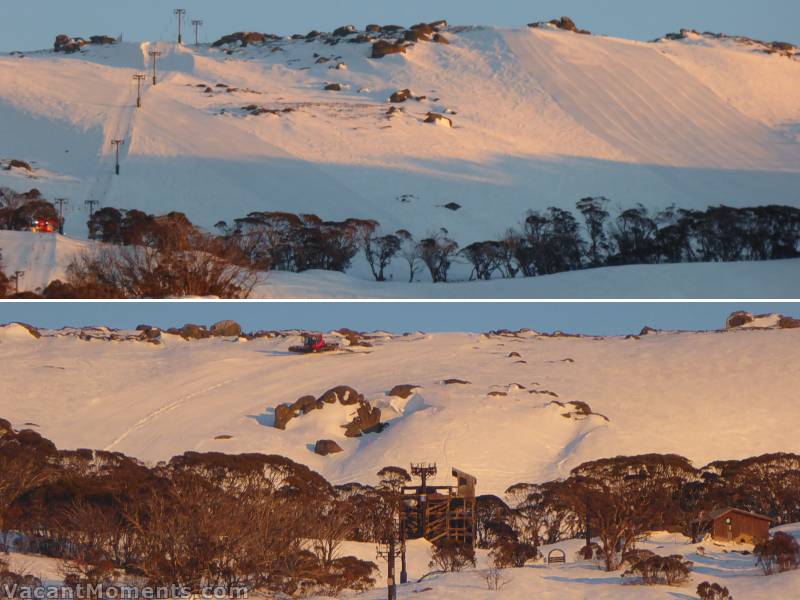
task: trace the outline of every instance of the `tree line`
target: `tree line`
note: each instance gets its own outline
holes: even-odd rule
[[[641,204],[611,214],[609,198],[589,197],[576,202],[575,212],[553,207],[540,211],[529,210],[520,223],[508,229],[499,239],[474,242],[462,248],[443,228],[418,240],[406,229],[386,233],[375,220],[326,221],[315,215],[271,211],[250,213],[229,223],[217,222],[214,234],[197,227],[181,212],[162,215],[105,207],[94,212],[87,223],[90,238],[109,244],[104,249],[82,254],[71,263],[66,281],[55,281],[41,293],[46,298],[130,298],[199,295],[238,298],[247,297],[260,279],[258,273],[274,270],[298,272],[316,269],[346,272],[361,252],[375,280],[385,282],[390,265],[399,260],[406,266],[409,283],[426,270],[433,282],[447,282],[454,264],[468,265],[471,279],[532,277],[588,268],[619,265],[785,259],[800,257],[800,208],[774,205],[738,208],[721,205],[703,210],[680,209],[673,206],[654,213]],[[57,214],[53,206],[34,190],[23,195],[8,193],[0,198],[0,228],[27,229],[34,216]]]
[[[195,591],[210,587],[227,590],[259,589],[290,594],[327,593],[366,589],[376,584],[376,564],[341,554],[342,543],[347,540],[383,544],[398,537],[399,492],[411,479],[403,467],[387,466],[377,473],[378,485],[353,483],[334,486],[307,467],[277,455],[188,452],[152,467],[117,452],[89,450],[64,451],[32,430],[17,431],[0,418],[0,533],[0,544],[10,544],[9,532],[17,532],[16,548],[58,558],[68,585],[99,585],[134,577],[155,587],[175,585]],[[696,528],[697,517],[719,506],[733,506],[771,516],[774,525],[800,521],[800,455],[770,454],[736,461],[717,461],[698,469],[678,455],[649,454],[601,459],[579,465],[564,479],[537,484],[519,483],[508,488],[503,499],[489,494],[478,497],[477,546],[488,549],[495,568],[519,567],[539,556],[540,546],[574,538],[586,539],[580,556],[599,561],[609,572],[629,565],[629,573],[656,582],[679,577],[690,566],[675,557],[655,557],[635,546],[651,530],[679,531],[700,540],[705,532]],[[777,535],[756,547],[756,555],[766,574],[797,567],[800,562],[796,541]],[[458,571],[474,563],[473,549],[442,541],[432,549],[431,568]]]

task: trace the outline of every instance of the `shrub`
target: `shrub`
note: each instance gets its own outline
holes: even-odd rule
[[[776,532],[772,538],[755,546],[754,553],[757,558],[757,563],[762,569],[765,575],[797,569],[800,565],[800,545],[794,537],[784,532]]]
[[[65,287],[60,291],[66,295],[76,289],[82,290],[86,297],[129,298],[154,298],[196,296],[216,296],[222,298],[247,298],[258,281],[257,273],[246,267],[239,266],[235,263],[236,255],[229,253],[210,239],[204,243],[198,242],[190,248],[177,250],[169,249],[158,250],[141,246],[109,247],[95,253],[85,253],[77,255],[67,267],[67,283],[72,289]]]
[[[490,560],[492,565],[498,568],[524,567],[525,563],[536,558],[539,554],[538,550],[534,545],[510,539],[503,539],[496,544],[490,551]]]
[[[640,583],[647,585],[665,585],[676,586],[685,583],[689,578],[692,563],[678,554],[666,557],[658,556],[652,556],[638,562],[623,574],[623,577],[639,577]]]
[[[705,581],[698,585],[697,589],[697,593],[700,599],[701,600],[734,600],[728,589],[716,583],[712,583]]]
[[[451,541],[442,541],[434,545],[432,552],[432,557],[429,563],[429,567],[448,572],[459,572],[468,566],[475,567],[475,556],[474,549],[468,545]]]

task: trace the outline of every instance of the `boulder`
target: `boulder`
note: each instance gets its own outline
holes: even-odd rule
[[[205,327],[194,324],[185,324],[179,331],[179,335],[185,339],[204,339],[211,336],[210,332]]]
[[[222,320],[212,325],[210,329],[211,335],[215,336],[230,337],[240,337],[242,333],[241,325],[232,320]]]
[[[445,385],[451,385],[455,384],[464,385],[468,385],[472,382],[455,378],[449,378],[451,379],[446,379],[441,382]]]
[[[342,37],[350,35],[357,32],[356,26],[349,24],[338,28],[333,31],[333,36],[338,37]]]
[[[10,422],[6,419],[0,418],[0,436],[14,432]]]
[[[345,430],[345,437],[359,437],[364,434],[381,432],[384,428],[384,424],[380,424],[381,411],[378,407],[374,407],[367,403],[362,401],[358,407],[356,415],[350,423],[342,426]]]
[[[424,30],[420,29],[413,29],[413,28],[404,32],[404,40],[410,42],[431,41],[430,34]]]
[[[306,414],[312,411],[323,407],[323,403],[310,395],[305,395],[294,402],[291,406],[294,414],[297,415],[298,411],[303,414]]]
[[[341,84],[337,83],[330,83],[325,85],[324,89],[327,91],[340,91],[343,89],[342,88]]]
[[[243,47],[245,47],[250,44],[261,43],[263,44],[267,39],[273,39],[277,36],[271,36],[265,33],[253,32],[235,32],[235,33],[223,36],[219,39],[212,43],[212,47],[216,47],[238,43]]]
[[[726,321],[725,328],[730,329],[741,327],[754,321],[754,317],[752,313],[745,311],[736,311],[729,316]]]
[[[55,38],[54,47],[55,52],[73,53],[81,49],[80,48],[89,43],[88,41],[82,38],[72,38],[64,34],[60,34]]]
[[[110,45],[116,43],[116,39],[112,37],[104,35],[96,35],[90,37],[90,43],[96,45]]]
[[[337,402],[343,405],[352,405],[364,402],[364,396],[351,387],[346,385],[342,385],[330,389],[323,393],[318,399],[320,402],[332,404]]]
[[[401,103],[413,97],[412,92],[408,89],[403,89],[395,92],[390,95],[389,101],[393,103]]]
[[[791,317],[781,316],[778,323],[778,327],[781,329],[789,329],[800,328],[800,319],[796,319]]]
[[[10,170],[13,168],[18,168],[26,170],[30,172],[32,168],[30,164],[24,161],[16,159],[12,159],[7,163],[6,170]]]
[[[450,44],[449,40],[443,35],[439,33],[436,33],[433,37],[433,42],[447,45]]]
[[[161,329],[147,325],[140,325],[135,329],[141,332],[140,339],[147,341],[156,341],[160,339],[161,335]]]
[[[327,439],[323,439],[317,441],[314,448],[314,452],[319,455],[324,456],[331,454],[338,453],[343,451],[342,449],[335,441]]]
[[[641,336],[647,335],[652,333],[656,333],[659,331],[649,326],[644,326],[638,335]]]
[[[452,211],[456,211],[460,209],[461,205],[455,202],[450,202],[442,206],[445,208]]]
[[[287,404],[281,404],[275,408],[274,427],[285,431],[286,424],[295,416],[295,413],[291,406]]]
[[[389,396],[393,396],[401,398],[406,399],[413,394],[415,390],[419,388],[420,386],[412,384],[400,384],[395,386],[386,394]]]
[[[379,40],[372,44],[371,58],[375,59],[379,59],[391,54],[406,53],[406,45],[402,42],[396,42],[392,43],[384,40]]]
[[[453,123],[451,119],[439,113],[429,112],[426,116],[424,122],[431,124],[439,125],[451,128],[453,127]]]
[[[365,31],[371,33],[380,33],[381,31],[381,26],[377,24],[369,24],[365,27]]]

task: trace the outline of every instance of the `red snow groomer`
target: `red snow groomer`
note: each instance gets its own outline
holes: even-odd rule
[[[33,220],[31,227],[31,231],[37,233],[54,233],[58,231],[59,225],[57,219],[53,218],[38,217]]]
[[[304,353],[317,353],[330,351],[338,349],[338,344],[332,343],[326,343],[322,335],[323,334],[311,333],[303,334],[303,346],[293,346],[289,347],[289,352]]]

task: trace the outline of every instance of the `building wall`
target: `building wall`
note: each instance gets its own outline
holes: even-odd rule
[[[724,541],[730,541],[750,543],[756,543],[768,539],[769,522],[761,519],[757,519],[749,516],[734,512],[731,512],[715,519],[712,532],[712,537],[717,540]],[[727,517],[731,519],[730,529],[726,522]]]

